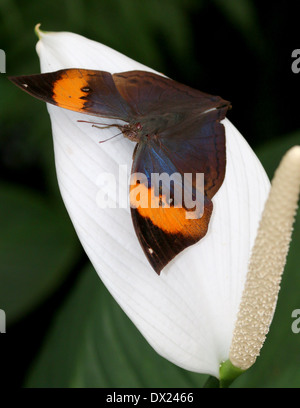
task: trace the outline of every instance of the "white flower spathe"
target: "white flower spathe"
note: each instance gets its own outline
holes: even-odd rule
[[[248,144],[227,118],[223,121],[226,131],[227,165],[224,183],[213,199],[214,209],[207,235],[199,242],[181,253],[162,271],[161,276],[156,275],[145,257],[134,231],[129,209],[117,208],[100,209],[97,205],[97,195],[99,191],[99,175],[106,171],[118,175],[120,165],[131,167],[134,143],[120,136],[106,143],[98,144],[116,131],[109,129],[99,130],[76,120],[95,120],[91,117],[48,105],[52,126],[57,174],[61,194],[80,241],[100,277],[112,295],[154,349],[161,355],[179,366],[192,371],[210,374],[219,377],[219,363],[228,359],[232,335],[247,272],[249,257],[270,184],[263,168]],[[138,69],[154,71],[103,45],[75,34],[64,32],[55,33],[38,31],[40,38],[37,47],[42,73],[67,68],[84,68],[108,71],[112,73]],[[127,183],[118,187],[127,192]],[[107,123],[109,121],[96,118],[96,121]]]

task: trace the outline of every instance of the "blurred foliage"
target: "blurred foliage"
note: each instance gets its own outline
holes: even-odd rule
[[[66,221],[65,213],[57,210],[36,194],[24,189],[16,187],[11,184],[2,184],[0,188],[0,220],[1,230],[0,253],[1,264],[0,275],[0,294],[1,308],[5,311],[9,323],[21,317],[52,291],[54,285],[60,282],[64,276],[76,262],[78,245],[70,222]]]
[[[84,270],[84,274],[57,315],[42,351],[32,369],[26,383],[28,387],[156,387],[199,387],[206,377],[185,371],[162,358],[152,349],[110,295],[103,284],[99,284],[99,278],[93,269],[90,267]],[[141,360],[144,364],[141,370]]]
[[[56,180],[50,123],[44,104],[21,92],[8,81],[5,74],[0,74],[0,258],[0,308],[7,311],[8,326],[7,335],[1,337],[0,349],[8,356],[13,353],[19,367],[9,365],[9,357],[0,357],[6,369],[2,385],[13,386],[28,386],[101,386],[123,386],[200,387],[206,378],[180,369],[158,356],[148,345],[112,299],[95,274],[81,248],[61,200]],[[8,75],[39,73],[39,63],[35,51],[36,40],[33,30],[36,23],[42,23],[42,29],[52,31],[72,31],[101,42],[177,80],[204,91],[219,95],[232,102],[233,107],[228,116],[256,151],[270,176],[287,148],[300,142],[298,98],[300,77],[291,72],[291,54],[293,49],[299,48],[297,12],[289,4],[261,2],[256,0],[67,0],[38,2],[31,0],[0,0],[0,48],[6,51]],[[236,381],[235,386],[300,387],[299,338],[290,330],[292,310],[300,307],[299,292],[299,258],[300,232],[298,215],[275,318],[261,356],[253,367]]]

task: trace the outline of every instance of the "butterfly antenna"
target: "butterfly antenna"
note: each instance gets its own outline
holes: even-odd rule
[[[103,143],[112,139],[122,134],[122,132],[119,133],[109,138],[102,141],[99,141],[99,143]]]
[[[104,129],[114,127],[119,127],[118,125],[114,124],[102,124],[98,122],[87,121],[83,120],[77,120],[77,122],[92,124],[92,127],[95,127],[100,129]],[[122,130],[121,132],[109,138],[99,142],[99,143],[103,143],[112,139],[122,134]],[[105,125],[103,126],[97,126],[99,125]]]
[[[77,122],[92,124],[92,127],[96,127],[100,129],[104,129],[117,126],[116,124],[104,124],[97,122],[88,121],[82,120],[77,120]],[[100,125],[105,125],[103,126],[98,126]]]

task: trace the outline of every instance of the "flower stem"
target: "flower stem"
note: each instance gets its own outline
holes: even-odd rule
[[[242,373],[246,371],[233,365],[230,360],[227,360],[220,365],[220,388],[228,388],[236,378],[242,374]]]

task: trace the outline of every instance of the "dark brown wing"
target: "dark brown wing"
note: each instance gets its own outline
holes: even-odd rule
[[[151,116],[153,113],[161,115],[171,113],[183,114],[183,112],[190,111],[192,104],[199,112],[203,112],[214,107],[223,105],[229,103],[217,96],[213,96],[197,90],[165,77],[154,73],[143,71],[129,71],[127,72],[113,74],[113,80],[120,94],[127,102],[135,113],[142,116]]]
[[[226,151],[225,130],[220,121],[224,119],[229,106],[224,107],[214,109],[204,114],[195,114],[194,117],[190,117],[173,128],[169,128],[162,132],[160,136],[160,144],[161,150],[172,159],[177,169],[181,174],[190,173],[194,174],[199,173],[204,173],[205,193],[207,197],[212,198],[222,185],[225,176],[226,164]]]
[[[220,121],[224,119],[227,111],[230,107],[230,103],[217,96],[213,96],[194,89],[170,79],[152,73],[140,71],[132,71],[112,75],[119,92],[128,103],[143,127],[143,135],[155,139],[160,147],[156,160],[163,154],[174,164],[176,169],[182,174],[187,173],[205,173],[205,192],[208,198],[212,198],[224,181],[226,163],[225,130]]]

